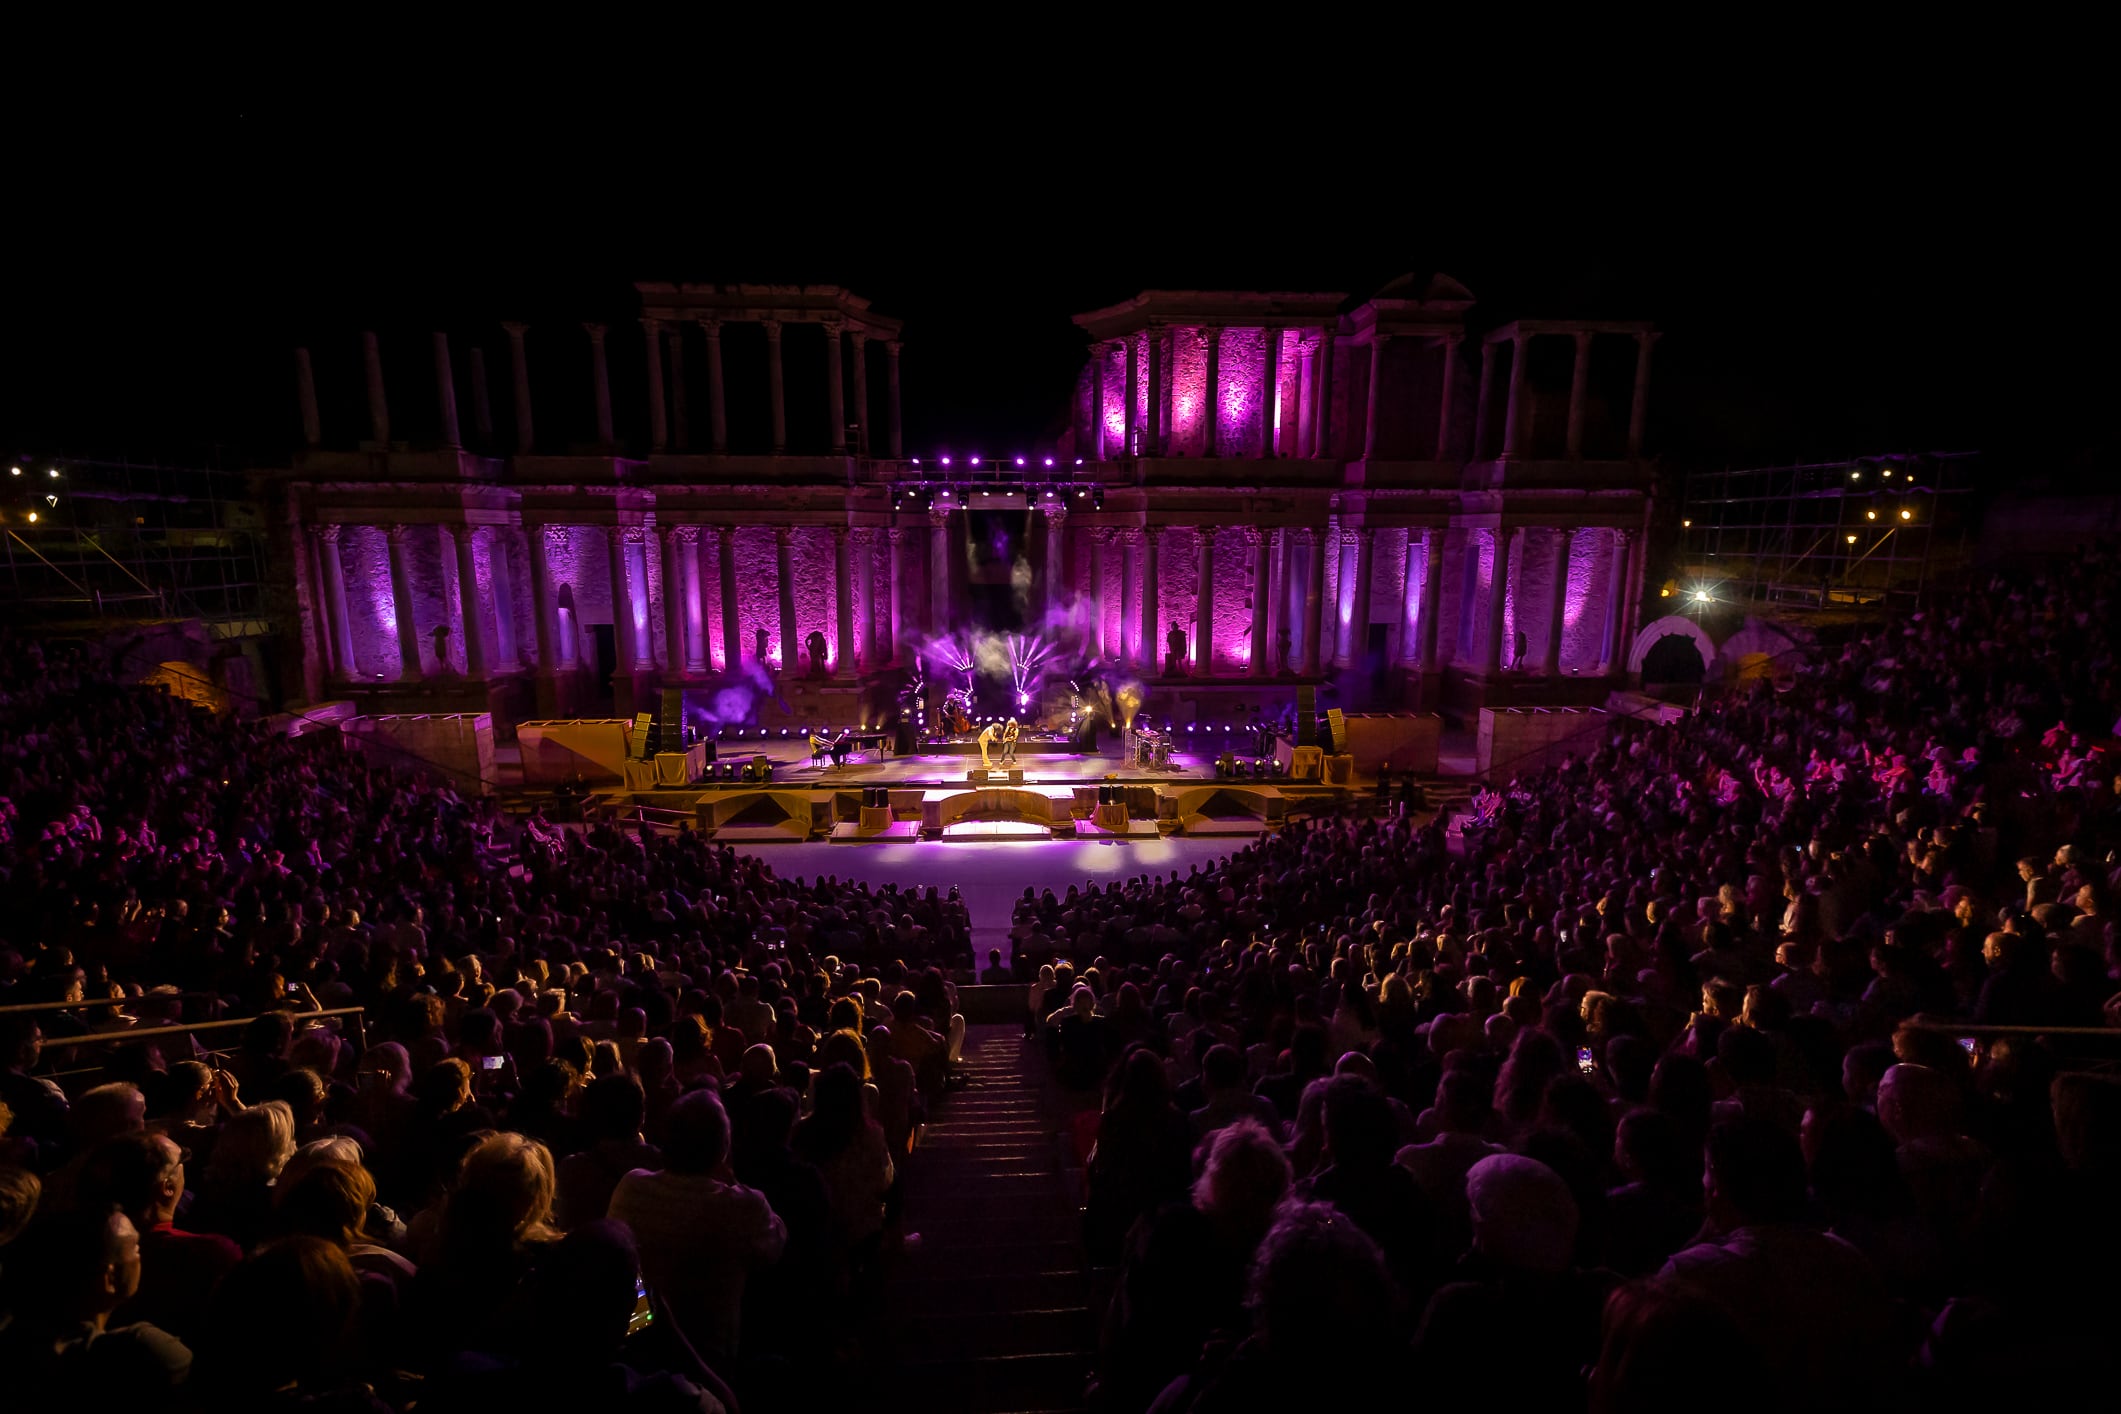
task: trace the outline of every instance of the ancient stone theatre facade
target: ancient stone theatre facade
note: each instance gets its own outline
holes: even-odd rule
[[[978,618],[978,555],[965,549],[981,517],[1009,511],[1034,616],[1068,636],[1070,653],[1141,681],[1151,711],[1187,718],[1274,707],[1308,683],[1351,709],[1598,702],[1623,671],[1636,618],[1652,478],[1643,447],[1653,330],[1637,322],[1481,319],[1473,295],[1447,276],[1399,280],[1365,300],[1338,293],[1151,291],[1075,318],[1089,344],[1063,435],[980,466],[902,443],[900,324],[841,287],[641,284],[638,327],[501,325],[482,336],[360,343],[367,417],[360,439],[325,437],[308,350],[296,351],[304,444],[280,480],[308,698],[352,697],[365,711],[494,711],[498,720],[636,710],[659,687],[705,701],[739,683],[758,688],[758,719],[851,723],[865,713],[863,690]],[[541,391],[564,379],[594,413],[590,438],[565,442],[540,428]],[[412,436],[393,436],[392,409],[410,404],[424,421]],[[623,338],[627,377],[614,378],[613,345]]]

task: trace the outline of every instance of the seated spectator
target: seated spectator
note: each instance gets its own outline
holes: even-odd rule
[[[1377,1244],[1405,1299],[1423,1303],[1437,1281],[1436,1225],[1427,1196],[1408,1171],[1394,1163],[1399,1128],[1388,1100],[1372,1083],[1350,1076],[1339,1076],[1328,1082],[1324,1102],[1324,1167],[1298,1185],[1298,1195],[1305,1200],[1328,1203],[1352,1219]]]
[[[642,1135],[646,1107],[643,1089],[633,1077],[624,1074],[593,1080],[582,1092],[577,1131],[586,1147],[562,1160],[558,1169],[557,1224],[566,1231],[606,1216],[619,1181],[636,1169],[660,1169],[663,1157]]]
[[[832,1245],[836,1264],[860,1264],[874,1255],[885,1223],[886,1196],[896,1177],[896,1169],[884,1129],[866,1113],[863,1090],[856,1072],[842,1061],[827,1066],[813,1081],[813,1112],[796,1125],[792,1145],[794,1155],[820,1172],[830,1200]]]
[[[213,1156],[204,1175],[190,1219],[199,1230],[227,1236],[245,1251],[270,1234],[273,1184],[296,1148],[294,1111],[283,1101],[268,1101],[230,1114],[214,1147]]]
[[[1109,1264],[1118,1259],[1126,1233],[1141,1216],[1185,1194],[1191,1177],[1192,1131],[1172,1100],[1162,1063],[1153,1052],[1138,1049],[1123,1061],[1099,1125],[1096,1146],[1089,1159],[1084,1220],[1085,1242],[1093,1261]]]
[[[17,1300],[16,1318],[0,1338],[0,1369],[6,1369],[9,1398],[30,1414],[73,1409],[153,1409],[166,1406],[191,1373],[193,1352],[175,1337],[147,1323],[115,1323],[112,1316],[137,1293],[141,1272],[138,1233],[118,1209],[81,1206],[39,1225],[23,1265],[38,1299],[33,1303]]]
[[[728,1165],[731,1138],[728,1119],[717,1096],[705,1090],[687,1093],[671,1108],[669,1134],[660,1170],[636,1169],[621,1179],[612,1194],[609,1217],[627,1225],[640,1248],[646,1278],[667,1303],[678,1328],[709,1360],[739,1354],[743,1292],[751,1271],[779,1260],[788,1234],[762,1193],[735,1182]]]
[[[1754,1349],[1779,1352],[1773,1364],[1762,1369],[1777,1379],[1778,1406],[1800,1401],[1813,1407],[1863,1409],[1877,1399],[1887,1358],[1884,1292],[1873,1266],[1850,1245],[1805,1223],[1806,1177],[1799,1143],[1769,1120],[1747,1117],[1717,1123],[1708,1140],[1705,1191],[1708,1219],[1718,1237],[1675,1254],[1662,1275],[1697,1288],[1726,1312]]]
[[[92,1153],[81,1177],[81,1197],[93,1211],[114,1206],[132,1223],[138,1236],[140,1279],[137,1291],[116,1316],[121,1324],[147,1322],[189,1343],[198,1337],[208,1301],[217,1285],[242,1257],[241,1247],[226,1237],[182,1231],[174,1221],[185,1192],[185,1154],[170,1138],[143,1132],[107,1140]]]
[[[341,1247],[320,1238],[297,1234],[272,1240],[231,1272],[216,1293],[198,1365],[196,1387],[213,1408],[237,1409],[323,1408],[355,1414],[387,1414],[387,1408],[359,1378],[367,1356],[361,1337],[361,1284]]]
[[[422,1258],[407,1305],[406,1332],[415,1366],[435,1366],[459,1350],[492,1348],[509,1298],[560,1237],[552,1222],[556,1183],[551,1155],[539,1142],[517,1134],[500,1133],[481,1138],[469,1152],[450,1186],[430,1257]]]
[[[1244,1055],[1233,1046],[1217,1044],[1209,1047],[1201,1061],[1201,1087],[1204,1103],[1189,1114],[1189,1124],[1196,1139],[1203,1139],[1224,1127],[1246,1118],[1259,1125],[1265,1132],[1280,1138],[1281,1124],[1272,1102],[1250,1090]]]

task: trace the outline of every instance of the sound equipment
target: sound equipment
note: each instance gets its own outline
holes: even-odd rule
[[[683,751],[683,692],[681,688],[667,687],[660,692],[660,708],[656,721],[656,743],[653,749],[659,752]]]
[[[1331,754],[1345,754],[1347,749],[1347,729],[1345,713],[1340,708],[1332,708],[1325,714],[1331,742]]]
[[[913,755],[918,749],[918,738],[916,725],[912,721],[902,720],[896,725],[893,746],[894,755],[905,756]]]
[[[1297,689],[1296,717],[1298,745],[1312,745],[1317,743],[1316,688],[1310,685],[1300,685]]]
[[[641,712],[636,715],[629,741],[629,758],[638,761],[648,759],[651,750],[654,719],[653,713]]]

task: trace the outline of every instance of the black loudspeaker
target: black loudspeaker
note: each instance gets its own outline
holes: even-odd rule
[[[893,751],[895,755],[908,756],[915,754],[918,748],[917,730],[914,722],[902,720],[897,724],[894,735]]]
[[[658,752],[672,752],[683,750],[682,720],[683,716],[683,691],[678,688],[663,688],[660,694],[660,710],[656,719],[655,743],[652,749]]]
[[[1317,745],[1316,688],[1310,685],[1302,685],[1297,688],[1296,720],[1298,745]]]

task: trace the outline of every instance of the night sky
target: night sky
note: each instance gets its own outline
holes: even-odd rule
[[[15,248],[0,277],[6,327],[0,445],[20,457],[108,453],[270,464],[297,441],[290,348],[314,349],[329,442],[361,436],[358,330],[383,332],[400,435],[417,438],[430,414],[428,330],[486,339],[499,423],[507,426],[504,318],[553,329],[609,320],[622,436],[641,413],[634,279],[842,283],[905,321],[906,450],[1027,447],[1060,420],[1084,344],[1068,317],[1150,287],[1344,290],[1360,298],[1401,273],[1445,270],[1474,290],[1481,327],[1516,315],[1646,317],[1663,327],[1652,395],[1652,450],[1683,466],[1979,447],[2015,478],[2098,465],[2111,446],[2114,280],[2097,190],[2058,143],[2013,147],[1972,120],[1837,140],[1826,154],[1795,151],[1767,128],[1711,151],[1585,144],[1596,159],[1565,165],[1452,150],[1443,173],[1418,171],[1404,147],[1312,164],[1317,148],[1258,147],[1252,167],[1188,169],[1167,196],[1124,202],[1124,172],[1093,188],[1079,178],[1082,145],[1064,125],[970,160],[958,121],[898,133],[870,170],[801,143],[708,162],[680,141],[643,150],[636,122],[579,132],[478,116],[360,131],[323,129],[280,106],[266,104],[124,127],[88,119],[53,141],[16,137]],[[539,352],[533,332],[533,379],[577,405],[541,416],[541,429],[587,415],[588,373]]]

